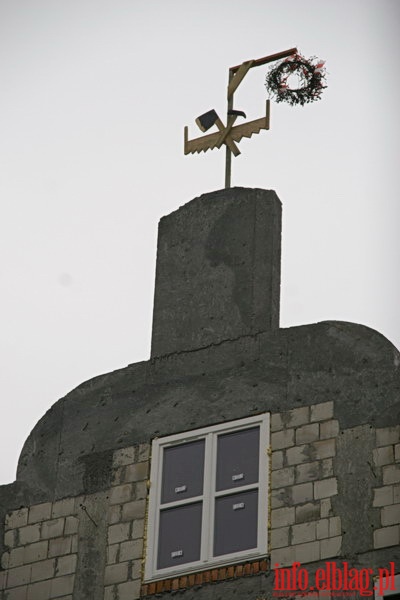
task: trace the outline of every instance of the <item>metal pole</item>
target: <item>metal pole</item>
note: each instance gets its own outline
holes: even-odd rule
[[[226,144],[226,156],[225,179],[225,188],[231,188],[231,165],[232,155],[231,151]],[[233,94],[229,95],[228,93],[227,100],[227,125],[228,127],[229,121],[232,117],[229,115],[229,111],[233,109]],[[235,74],[229,69],[228,88],[229,91],[229,85]]]

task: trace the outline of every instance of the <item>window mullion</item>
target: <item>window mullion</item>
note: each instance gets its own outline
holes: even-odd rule
[[[210,494],[212,483],[212,468],[213,438],[212,434],[208,434],[205,439],[206,440],[205,447],[204,485],[203,494],[203,511],[202,522],[201,545],[201,551],[200,553],[202,562],[207,562],[209,559],[209,552],[208,552],[210,532],[210,513],[211,509]]]

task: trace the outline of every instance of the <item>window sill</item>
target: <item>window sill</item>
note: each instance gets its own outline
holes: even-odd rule
[[[225,567],[215,568],[187,575],[165,579],[160,581],[148,583],[144,583],[141,588],[141,598],[146,597],[165,592],[172,592],[210,583],[233,579],[240,577],[256,575],[266,572],[269,568],[268,559],[263,559]]]

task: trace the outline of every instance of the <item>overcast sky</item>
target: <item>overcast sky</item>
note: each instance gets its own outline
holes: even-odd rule
[[[183,127],[188,124],[190,138],[199,134],[193,119],[213,107],[224,116],[228,67],[296,46],[306,58],[315,55],[326,61],[328,84],[321,101],[302,107],[271,103],[271,130],[241,141],[241,155],[233,160],[233,185],[274,189],[283,202],[283,233],[281,327],[333,319],[362,323],[379,331],[400,348],[399,271],[399,84],[398,79],[400,3],[396,0],[196,0],[0,0],[0,235],[1,253],[0,370],[1,410],[0,433],[0,484],[14,480],[18,456],[30,431],[50,406],[83,381],[149,357],[158,219],[200,194],[224,187],[224,152],[216,150],[200,155],[183,156]],[[236,95],[235,106],[252,119],[262,116],[267,95],[264,84],[268,66],[251,70]]]

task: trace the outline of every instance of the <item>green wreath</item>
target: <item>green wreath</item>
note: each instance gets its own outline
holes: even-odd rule
[[[271,95],[275,97],[276,102],[288,102],[291,106],[299,104],[303,105],[320,99],[322,92],[327,86],[325,85],[326,71],[324,67],[325,62],[313,57],[307,60],[299,54],[295,54],[281,62],[270,70],[266,77],[266,86]],[[294,73],[297,74],[302,85],[296,89],[289,88],[287,84],[288,77]],[[310,61],[318,61],[315,65]]]

